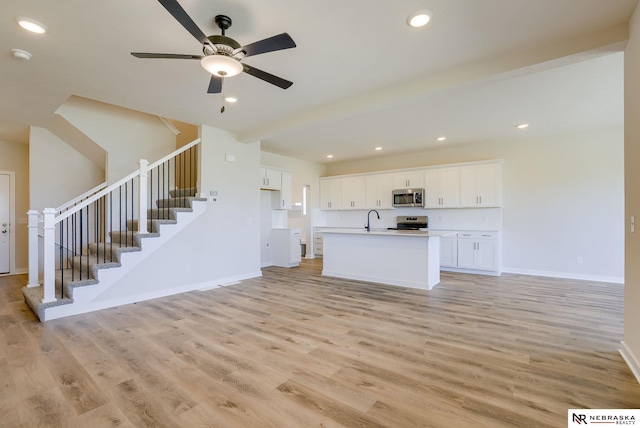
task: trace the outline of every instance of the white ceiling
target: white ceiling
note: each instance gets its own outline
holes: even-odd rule
[[[326,154],[333,153],[333,162],[379,155],[372,147],[380,145],[384,154],[424,151],[442,145],[541,136],[623,124],[623,58],[627,21],[639,0],[329,0],[320,1],[280,0],[178,0],[205,34],[220,34],[212,19],[216,14],[227,14],[235,21],[226,34],[243,45],[287,31],[297,43],[297,48],[247,58],[244,62],[294,82],[286,91],[245,74],[224,80],[224,93],[236,95],[241,100],[220,115],[221,95],[206,94],[209,76],[196,61],[132,58],[130,51],[201,54],[201,46],[156,0],[112,0],[95,2],[83,0],[1,0],[0,5],[0,140],[28,142],[27,125],[47,127],[56,109],[72,94],[195,124],[202,123],[234,132],[241,141],[262,140],[263,150],[317,162],[328,162]],[[433,21],[424,29],[411,29],[404,23],[410,12],[425,8],[433,10]],[[46,24],[50,31],[44,35],[29,34],[16,25],[15,16],[29,16]],[[33,53],[32,61],[15,60],[9,51],[16,47]],[[532,124],[526,131],[516,131],[514,125],[525,121]],[[438,135],[447,135],[446,144],[434,141]]]

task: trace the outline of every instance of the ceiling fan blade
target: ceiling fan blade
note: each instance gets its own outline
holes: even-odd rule
[[[244,72],[267,82],[277,86],[283,89],[288,88],[294,83],[271,74],[250,66],[246,64],[243,64],[243,70]]]
[[[221,93],[222,89],[222,83],[223,79],[220,77],[213,75],[212,74],[207,92],[208,93]]]
[[[147,58],[170,59],[202,59],[201,55],[176,54],[155,53],[151,53],[131,52],[131,55],[138,58]]]
[[[176,0],[158,0],[173,17],[202,44],[211,44],[205,35]]]
[[[292,38],[287,33],[283,33],[278,35],[252,43],[235,50],[234,54],[241,51],[245,51],[245,57],[247,57],[261,54],[274,51],[292,48],[296,47],[296,45]]]

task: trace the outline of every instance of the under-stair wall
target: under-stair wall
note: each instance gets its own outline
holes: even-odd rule
[[[189,213],[175,213],[177,226],[172,224],[161,224],[158,229],[151,229],[151,235],[159,235],[142,238],[141,251],[121,253],[123,267],[126,263],[130,268],[120,269],[114,265],[112,269],[99,269],[98,277],[104,286],[92,288],[91,284],[74,289],[71,295],[85,306],[68,311],[57,308],[50,308],[50,316],[44,316],[41,309],[35,308],[43,320],[85,312],[198,289],[209,289],[260,275],[260,208],[258,182],[260,167],[260,142],[246,144],[238,143],[232,134],[202,125],[199,158],[198,186],[200,199],[194,201]],[[25,288],[25,296],[32,292],[39,287]],[[114,237],[115,242],[122,241],[129,242],[129,238]],[[27,297],[33,308],[39,300]],[[167,202],[159,202],[159,207],[165,206]]]
[[[260,143],[239,143],[231,133],[203,125],[201,129],[201,151],[200,196],[207,199],[205,212],[144,261],[139,268],[128,273],[115,284],[113,289],[104,294],[104,299],[121,291],[115,290],[144,290],[150,295],[164,289],[166,294],[203,288],[210,288],[261,275],[260,256],[260,194],[259,185],[260,157]],[[217,192],[217,202],[212,202],[212,192]],[[228,161],[227,155],[235,156],[235,161]]]

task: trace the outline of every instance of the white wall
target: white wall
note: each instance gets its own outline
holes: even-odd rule
[[[640,120],[640,54],[640,7],[637,7],[630,22],[630,37],[625,52],[625,133],[624,137],[625,163],[625,267],[625,280],[624,341],[622,345],[622,354],[640,382],[640,325],[640,262],[640,231],[638,222],[635,231],[631,232],[629,222],[632,215],[640,223]]]
[[[139,159],[146,159],[151,163],[174,151],[176,147],[176,136],[158,117],[135,111],[87,99],[73,96],[68,99],[56,112],[101,147],[108,153],[107,180],[110,184],[137,170]]]
[[[29,208],[29,146],[25,143],[15,143],[0,141],[0,171],[15,171],[15,179],[15,214],[16,224],[13,225],[12,230],[15,235],[15,268],[17,272],[25,272],[28,266],[28,241],[27,237],[28,233],[26,225],[26,212]]]
[[[44,128],[31,127],[30,131],[29,154],[29,209],[42,210],[46,208],[55,208],[89,190],[105,181],[104,171],[94,163]]]
[[[288,212],[288,228],[301,228],[301,239],[307,242],[307,254],[311,256],[312,245],[311,238],[313,225],[321,223],[323,214],[320,210],[319,178],[325,174],[326,168],[323,164],[314,163],[271,153],[262,151],[261,156],[261,165],[268,166],[288,170],[293,172],[293,189],[309,186],[307,195],[308,207],[308,212],[306,216],[303,216],[301,211],[297,210]],[[261,249],[265,245],[267,234],[263,233],[263,242],[261,242]],[[265,264],[267,259],[262,259]]]
[[[424,153],[331,164],[327,165],[327,175],[333,175],[503,158],[503,206],[502,215],[503,237],[503,269],[507,271],[546,275],[622,282],[624,261],[623,199],[624,185],[623,162],[623,127],[611,128],[545,138],[452,146]],[[584,264],[577,264],[577,256],[583,257]]]
[[[116,296],[121,297],[126,296],[126,289],[136,294],[141,294],[182,287],[191,284],[200,284],[204,287],[244,279],[261,275],[260,268],[260,192],[259,188],[260,146],[259,142],[248,144],[238,143],[230,133],[203,125],[201,129],[202,144],[201,149],[201,193],[208,196],[211,191],[218,191],[219,202],[215,204],[209,201],[205,212],[144,261],[133,271],[127,274],[99,298],[107,300]],[[230,163],[225,161],[225,154],[236,155],[236,162]]]

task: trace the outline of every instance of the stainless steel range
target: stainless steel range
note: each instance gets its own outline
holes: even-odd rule
[[[397,224],[395,228],[387,228],[390,230],[417,230],[428,227],[428,216],[397,216]]]

